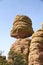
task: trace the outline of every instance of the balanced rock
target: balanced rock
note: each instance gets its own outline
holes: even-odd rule
[[[21,62],[21,64],[20,65],[22,64],[23,65],[22,63],[24,62],[25,64],[24,65],[27,65],[28,64],[29,46],[30,46],[30,42],[32,41],[29,38],[24,38],[24,39],[17,39],[16,42],[12,44],[11,48],[10,47],[9,56],[8,57],[9,60],[10,60],[11,63],[11,60],[14,60],[16,62],[20,63]],[[20,57],[20,55],[22,56]],[[20,59],[22,57],[22,59]],[[21,62],[22,60],[23,62]],[[14,63],[14,65],[16,64]],[[18,59],[18,61],[17,60]],[[20,57],[20,58],[19,57]],[[19,59],[20,59],[20,60]],[[26,62],[26,63],[25,62]],[[18,65],[18,64],[17,65]]]
[[[43,65],[43,30],[41,29],[37,31],[32,35],[32,41],[31,42],[30,49],[29,58],[28,56],[29,60],[29,65]]]
[[[33,33],[34,32],[32,27],[32,23],[31,19],[27,16],[21,15],[17,15],[14,20],[13,26],[10,34],[12,36],[10,37],[21,38],[25,38],[31,36]]]

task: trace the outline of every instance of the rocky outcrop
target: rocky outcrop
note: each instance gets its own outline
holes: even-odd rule
[[[32,35],[32,39],[30,47],[29,60],[29,65],[43,65],[43,30],[41,29],[37,31]]]
[[[30,45],[31,40],[28,38],[24,38],[26,39],[20,39],[16,40],[16,42],[12,44],[11,49],[9,50],[13,50],[18,53],[19,51],[19,53],[23,53],[25,55],[29,54],[28,53],[28,49]]]
[[[34,32],[32,26],[32,22],[30,18],[26,16],[22,15],[17,15],[14,20],[13,26],[10,34],[12,36],[10,37],[21,38],[25,38],[31,36],[33,33]]]
[[[14,60],[16,59],[18,59],[20,63],[20,61],[23,60],[24,62],[24,59],[27,64],[26,65],[28,64],[28,58],[29,52],[29,48],[31,40],[28,38],[24,38],[26,39],[20,39],[16,40],[16,42],[12,44],[11,49],[10,47],[9,58],[8,56],[9,60],[13,60],[12,57],[15,55],[15,52],[18,56],[18,57],[15,57]],[[21,60],[20,60],[19,60],[19,55],[21,55],[22,53],[23,58]],[[12,54],[11,52],[12,50],[13,52]],[[12,55],[13,53],[13,56]],[[16,61],[17,63],[17,60]],[[11,62],[12,61],[10,61],[10,62]]]
[[[13,37],[17,38],[16,42],[13,43],[10,49],[8,57],[8,61],[14,63],[14,65],[28,65],[28,59],[29,53],[29,49],[31,41],[28,37],[30,37],[34,32],[32,26],[32,22],[30,18],[26,16],[22,15],[17,15],[15,18],[12,29],[10,33],[11,37]]]

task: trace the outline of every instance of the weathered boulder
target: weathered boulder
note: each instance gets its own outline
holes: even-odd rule
[[[29,46],[30,46],[30,42],[32,41],[29,38],[24,38],[24,39],[17,39],[16,42],[12,44],[11,48],[10,47],[9,56],[8,56],[9,61],[11,62],[11,61],[17,62],[17,63],[20,63],[20,62],[23,63],[23,62],[26,63],[24,65],[27,65],[28,64]],[[22,57],[21,60],[19,60],[19,56],[21,56]],[[18,61],[17,61],[18,58]],[[23,60],[23,61],[22,60]],[[22,61],[22,62],[21,61]],[[15,64],[15,63],[14,63]],[[17,64],[18,65],[18,64]],[[22,64],[23,65],[23,64]]]
[[[32,35],[31,46],[30,44],[30,49],[29,58],[28,56],[29,60],[29,64],[27,65],[43,65],[43,30],[41,29],[37,31]]]
[[[26,16],[22,15],[17,15],[14,20],[13,26],[11,32],[10,33],[11,37],[19,38],[23,38],[30,37],[33,33],[34,32],[32,26],[32,22],[30,18]]]

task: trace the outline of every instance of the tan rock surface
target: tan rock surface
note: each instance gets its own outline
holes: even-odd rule
[[[30,46],[30,42],[32,41],[29,38],[24,38],[24,39],[17,39],[16,42],[12,44],[12,45],[9,52],[13,51],[15,53],[18,55],[18,58],[19,58],[19,56],[21,53],[23,56],[22,60],[25,60],[25,62],[27,62],[28,65],[29,46]],[[12,59],[12,53],[11,54],[9,54],[8,58],[9,58],[9,60]],[[17,59],[15,56],[14,60]],[[19,54],[19,55],[18,54]],[[20,60],[21,61],[21,60]]]
[[[31,36],[33,33],[34,32],[32,26],[32,22],[30,18],[26,16],[22,15],[17,15],[15,18],[12,29],[10,34],[12,37],[19,38],[25,38]]]
[[[36,31],[32,36],[32,38],[35,37],[43,37],[43,29],[40,29]]]
[[[22,15],[17,15],[14,20],[14,23],[12,24],[14,24],[19,21],[26,22],[31,25],[32,25],[32,21],[31,20],[28,16]]]
[[[37,31],[32,35],[32,39],[30,47],[30,51],[29,55],[28,59],[29,57],[29,64],[27,65],[33,65],[31,64],[36,65],[43,65],[43,30],[39,30]]]

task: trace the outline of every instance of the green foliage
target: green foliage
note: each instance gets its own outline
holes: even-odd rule
[[[2,58],[0,55],[0,65],[8,65],[7,60]]]
[[[26,60],[25,56],[21,53],[16,53],[12,51],[9,52],[9,58],[8,56],[9,60],[12,59],[12,65],[29,65],[27,64],[28,62]]]

